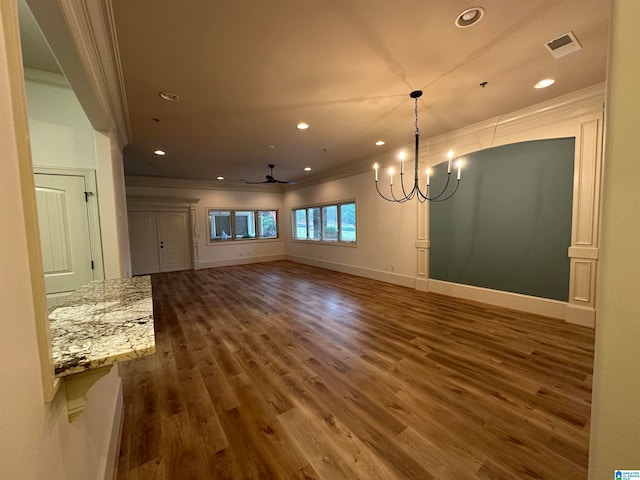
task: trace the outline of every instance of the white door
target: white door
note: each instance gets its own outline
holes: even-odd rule
[[[188,212],[164,212],[134,211],[129,213],[129,225],[133,275],[138,275],[189,269],[191,266]]]
[[[132,260],[132,271],[134,275],[140,275],[160,272],[159,243],[158,237],[157,216],[156,212],[129,212],[129,229]]]
[[[188,216],[187,212],[158,212],[158,220],[159,234],[161,271],[172,271],[189,269],[190,267],[189,227]]]
[[[43,174],[35,174],[36,197],[46,291],[49,306],[57,305],[72,292],[94,279],[89,222],[85,193],[86,189],[84,176]]]

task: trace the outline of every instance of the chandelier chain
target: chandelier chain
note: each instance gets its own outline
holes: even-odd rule
[[[418,135],[419,135],[418,116],[418,98],[415,98],[414,101],[415,124],[415,134]]]

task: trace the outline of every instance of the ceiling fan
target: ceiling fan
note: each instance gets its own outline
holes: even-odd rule
[[[259,184],[268,183],[275,184],[273,183],[286,184],[297,184],[297,182],[293,181],[286,181],[278,180],[273,177],[273,168],[276,166],[273,164],[269,164],[268,166],[270,169],[270,174],[266,175],[266,180],[262,182],[255,182],[245,181],[245,183],[250,184]]]

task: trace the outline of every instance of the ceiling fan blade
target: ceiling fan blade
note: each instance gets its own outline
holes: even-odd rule
[[[246,184],[263,184],[267,183],[278,184],[297,184],[297,182],[293,181],[284,181],[278,180],[273,177],[273,168],[276,166],[272,164],[267,165],[270,169],[270,174],[266,175],[266,181],[260,182],[255,182],[245,181]]]

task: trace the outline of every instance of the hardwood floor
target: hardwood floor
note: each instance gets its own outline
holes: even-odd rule
[[[397,479],[586,479],[594,338],[593,330],[541,317],[414,290],[284,261],[153,275],[153,287],[156,328],[156,355],[120,365],[124,383],[125,415],[117,478],[121,480],[244,479]]]

